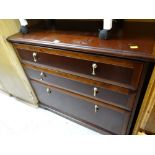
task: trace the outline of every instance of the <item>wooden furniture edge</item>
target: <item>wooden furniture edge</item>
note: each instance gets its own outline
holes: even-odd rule
[[[144,97],[140,111],[137,119],[136,122],[132,135],[133,134],[135,135],[138,134],[140,128],[144,130],[146,125],[146,123],[152,110],[154,105],[155,105],[155,68],[154,66],[153,72],[150,79],[146,92]]]
[[[119,58],[124,58],[143,61],[149,62],[147,61],[154,62],[155,62],[155,57],[154,57],[150,54],[146,54],[142,52],[138,52],[136,53],[132,51],[123,50],[112,49],[108,48],[99,48],[95,47],[91,48],[88,46],[83,46],[82,50],[84,54],[85,53],[93,53],[95,52],[100,55],[104,55],[106,56],[110,54],[112,56]],[[26,41],[23,39],[15,39],[15,36],[10,36],[12,37],[7,38],[8,41],[15,44],[15,43],[22,44],[38,46],[39,45],[41,47],[50,47],[52,48],[65,50],[68,49],[76,51],[80,51],[81,50],[81,46],[79,45],[73,45],[65,43],[60,43],[58,44],[52,43],[49,41],[45,41],[41,42],[36,40],[32,40],[30,39]],[[122,52],[122,50],[123,51],[123,55]]]

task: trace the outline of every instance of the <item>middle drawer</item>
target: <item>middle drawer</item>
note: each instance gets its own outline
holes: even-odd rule
[[[81,82],[72,80],[62,77],[50,74],[41,70],[29,68],[30,67],[25,67],[25,71],[30,79],[35,79],[33,80],[41,81],[50,85],[54,85],[61,88],[75,92],[75,93],[83,95],[100,101],[106,103],[122,108],[130,111],[132,108],[134,102],[132,101],[133,99],[133,94],[121,93],[116,91],[101,87],[96,86],[91,84],[91,85],[86,84]]]

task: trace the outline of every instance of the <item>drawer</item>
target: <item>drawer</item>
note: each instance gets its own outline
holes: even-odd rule
[[[25,66],[25,71],[27,74],[29,78],[44,82],[44,83],[48,83],[50,85],[54,85],[57,87],[64,88],[62,89],[70,90],[74,92],[88,97],[102,101],[111,105],[117,106],[125,109],[130,111],[132,109],[134,101],[133,100],[133,95],[122,93],[105,88],[102,87],[98,87],[94,85],[86,84],[76,81],[65,78],[58,76],[53,75],[46,72],[44,72],[41,70],[36,70],[26,67]]]
[[[69,116],[79,120],[97,128],[107,131],[109,131],[109,133],[116,134],[125,134],[127,129],[130,113],[123,110],[116,110],[102,106],[98,106],[93,103],[94,102],[89,102],[81,99],[78,97],[68,95],[67,92],[65,93],[59,90],[60,89],[51,88],[48,86],[37,82],[32,80],[31,82],[33,87],[40,102],[40,104],[43,104],[48,106]]]
[[[102,82],[108,83],[119,86],[132,89],[136,89],[138,85],[143,65],[139,62],[120,59],[108,57],[98,56],[89,54],[79,53],[67,51],[53,49],[41,47],[35,47],[31,48],[27,45],[28,46],[24,45],[24,49],[18,45],[17,47],[20,58],[22,59],[24,63],[32,63],[36,65],[44,65],[44,66],[52,68],[56,70],[59,70],[73,74],[95,79],[99,81],[104,81]]]

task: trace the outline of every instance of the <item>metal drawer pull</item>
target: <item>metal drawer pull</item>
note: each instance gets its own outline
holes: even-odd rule
[[[92,68],[93,72],[92,70],[92,75],[96,75],[95,70],[97,68],[97,64],[95,63],[92,64]]]
[[[97,93],[98,93],[98,90],[95,86],[93,89],[93,91],[94,94],[93,94],[95,98]]]
[[[34,52],[33,54],[33,58],[34,62],[37,62],[37,53]]]
[[[98,105],[95,105],[95,112],[98,112],[99,110],[99,109]]]
[[[51,92],[50,88],[47,88],[46,91],[49,96],[51,93]]]
[[[41,72],[40,75],[41,78],[40,79],[42,82],[45,76],[46,77],[45,73]]]

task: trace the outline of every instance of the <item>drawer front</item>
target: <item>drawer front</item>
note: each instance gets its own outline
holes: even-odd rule
[[[125,60],[117,59],[106,57],[102,58],[97,56],[82,54],[77,53],[77,57],[75,54],[73,55],[65,54],[65,51],[62,51],[61,55],[55,55],[58,53],[54,50],[55,54],[52,54],[52,48],[50,55],[49,53],[30,51],[31,50],[18,49],[19,56],[20,56],[22,60],[26,60],[28,62],[35,63],[35,65],[45,65],[46,67],[50,67],[57,70],[61,70],[68,73],[75,74],[86,77],[95,79],[97,80],[127,88],[136,89],[138,85],[139,80],[142,68],[142,64]]]
[[[77,93],[93,98],[105,102],[103,103],[107,103],[129,110],[131,110],[134,102],[132,101],[130,104],[130,95],[117,92],[118,91],[113,91],[109,89],[98,87],[97,87],[94,85],[89,85],[79,82],[64,78],[50,74],[41,71],[28,68],[25,67],[25,70],[29,78],[44,82],[46,82],[50,85],[55,85],[62,88],[73,91],[73,92]]]
[[[123,111],[116,111],[112,109],[105,107],[98,106],[98,107],[94,104],[83,100],[76,97],[71,96],[61,92],[62,91],[52,89],[47,86],[37,82],[33,81],[31,81],[33,87],[37,95],[40,102],[46,105],[54,108],[66,114],[79,119],[80,120],[91,123],[94,126],[98,128],[102,128],[109,131],[114,134],[125,134],[126,132],[127,127],[129,119],[129,113],[126,112],[122,110]]]

